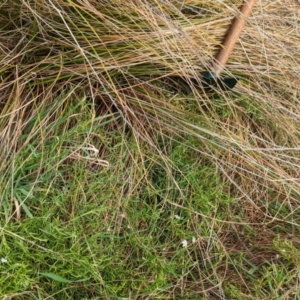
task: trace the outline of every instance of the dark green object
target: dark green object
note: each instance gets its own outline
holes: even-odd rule
[[[204,89],[208,91],[212,91],[218,88],[225,91],[233,89],[236,84],[238,80],[236,78],[232,77],[224,77],[226,78],[221,77],[217,77],[213,74],[215,73],[207,72],[203,74],[203,78],[202,78],[204,86]]]

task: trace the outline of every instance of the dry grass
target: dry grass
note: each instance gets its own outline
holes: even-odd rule
[[[298,252],[300,173],[300,117],[300,55],[300,3],[296,1],[259,1],[254,10],[224,72],[241,78],[234,91],[205,94],[201,88],[201,74],[213,59],[240,4],[239,0],[192,0],[60,1],[6,0],[0,6],[0,142],[0,188],[3,192],[0,198],[3,209],[1,216],[2,236],[29,242],[35,222],[50,222],[50,216],[56,215],[69,224],[74,222],[74,250],[79,243],[81,233],[92,261],[84,261],[86,268],[80,269],[81,275],[92,279],[83,287],[87,294],[78,294],[76,284],[70,288],[74,294],[61,286],[53,286],[12,288],[3,280],[3,297],[10,299],[28,294],[37,299],[59,299],[67,299],[101,297],[109,299],[203,299],[300,299],[293,286],[297,286]],[[107,257],[124,266],[113,271],[113,261],[98,273],[95,232],[110,228],[112,236],[117,239],[127,236],[129,240],[119,252],[112,245],[99,244]],[[64,253],[59,271],[82,262],[74,253]],[[55,254],[65,252],[55,244],[51,246],[36,238],[33,245]],[[42,269],[36,272],[20,271],[32,285],[44,285],[36,279]],[[175,248],[186,235],[197,240],[188,250]],[[48,238],[60,241],[66,238],[62,231]],[[83,215],[87,218],[81,232],[77,220]],[[105,209],[93,212],[100,198]],[[65,205],[48,204],[46,198]],[[117,280],[124,282],[121,288],[117,289]],[[179,214],[180,224],[173,218]],[[132,279],[126,280],[133,269]],[[130,227],[136,235],[127,232]],[[143,257],[147,262],[143,269]]]

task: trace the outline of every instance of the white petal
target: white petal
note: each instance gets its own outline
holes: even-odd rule
[[[1,263],[7,263],[8,262],[6,258],[1,258]]]
[[[187,247],[188,242],[186,241],[188,240],[183,240],[181,243],[182,247],[185,247],[183,248]]]

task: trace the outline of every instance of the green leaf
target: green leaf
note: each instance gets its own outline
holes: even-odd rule
[[[19,191],[26,197],[30,199],[34,198],[33,197],[33,196],[30,192],[23,188],[18,188],[18,192]],[[30,189],[29,185],[28,188]]]
[[[66,279],[53,273],[40,273],[40,275],[44,276],[59,282],[66,283],[72,283],[73,281]]]
[[[65,283],[66,283],[83,282],[89,280],[89,278],[84,278],[79,280],[73,281],[66,279],[60,276],[53,273],[42,273],[44,272],[40,273],[40,275],[47,277],[54,280],[58,282]]]

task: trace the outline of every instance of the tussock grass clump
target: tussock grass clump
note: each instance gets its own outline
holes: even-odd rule
[[[298,298],[299,240],[299,140],[300,116],[299,95],[300,44],[299,31],[300,5],[295,1],[259,1],[224,72],[241,78],[234,91],[205,94],[201,86],[201,73],[206,70],[220,46],[232,19],[238,11],[240,1],[187,0],[183,1],[139,0],[117,1],[7,0],[0,4],[0,170],[1,232],[0,255],[0,295],[5,299],[279,299]]]

